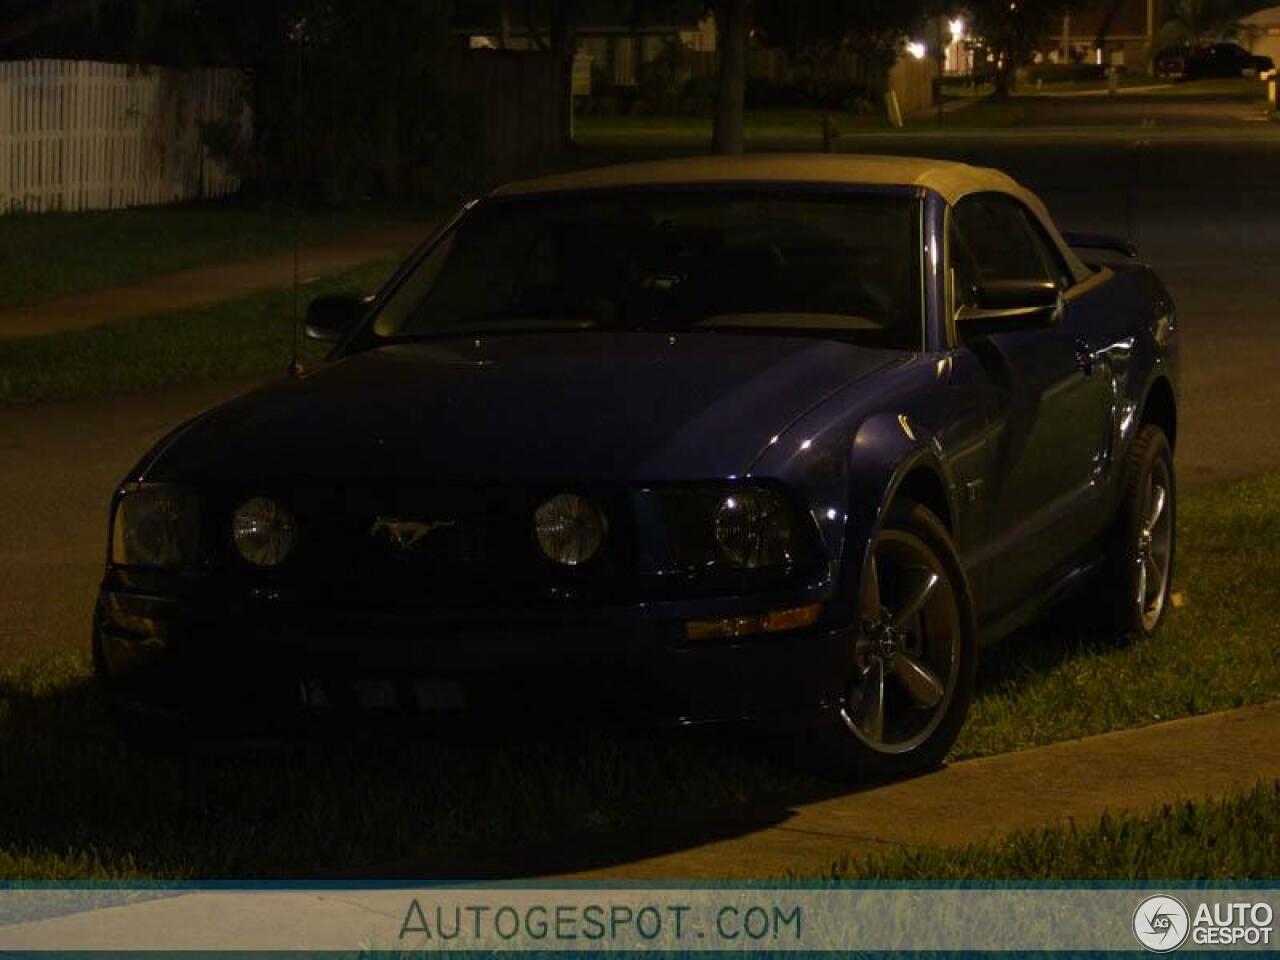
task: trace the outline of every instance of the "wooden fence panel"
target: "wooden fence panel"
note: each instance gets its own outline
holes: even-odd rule
[[[915,114],[928,109],[934,102],[934,79],[937,73],[936,64],[931,60],[909,58],[901,58],[889,73],[889,87],[896,95],[903,115]]]
[[[475,121],[479,167],[489,179],[504,180],[537,164],[560,151],[560,120],[569,102],[560,103],[556,60],[550,54],[521,51],[467,50],[450,56],[445,83],[451,101],[460,104]]]
[[[228,69],[184,71],[82,61],[32,60],[0,62],[0,212],[105,209],[227,195],[239,189],[238,177],[204,149],[200,126],[216,122],[236,124],[247,137],[248,122],[243,72]]]

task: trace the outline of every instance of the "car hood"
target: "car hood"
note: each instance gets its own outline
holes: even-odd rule
[[[147,479],[167,482],[260,481],[283,478],[333,481],[390,478],[529,481],[637,481],[726,477],[745,473],[764,448],[799,417],[838,390],[903,356],[825,340],[716,332],[684,334],[583,332],[512,336],[393,345],[351,356],[306,375],[263,388],[203,415],[160,450],[146,468]]]

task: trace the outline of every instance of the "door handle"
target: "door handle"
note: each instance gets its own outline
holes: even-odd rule
[[[1087,377],[1092,375],[1098,356],[1089,343],[1084,337],[1078,337],[1075,342],[1075,360],[1077,365]]]

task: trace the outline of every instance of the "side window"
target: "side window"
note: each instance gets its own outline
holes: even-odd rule
[[[1032,237],[1032,241],[1051,279],[1061,289],[1066,289],[1073,285],[1073,278],[1071,273],[1057,248],[1048,237],[1039,221],[1031,214],[1022,211]]]
[[[973,262],[974,284],[990,280],[1032,280],[1060,282],[1059,272],[1052,269],[1044,242],[1021,205],[1011,197],[993,193],[976,195],[961,201],[954,209],[953,223],[961,243],[953,244],[967,250]]]
[[[953,215],[950,219],[948,236],[955,308],[967,306],[976,306],[976,288],[980,279],[979,271],[973,251],[969,246],[957,223],[957,219]]]

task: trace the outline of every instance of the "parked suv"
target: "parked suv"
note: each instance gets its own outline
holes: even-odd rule
[[[1252,54],[1236,43],[1215,43],[1210,44],[1172,48],[1159,54],[1156,60],[1156,73],[1160,78],[1172,80],[1188,80],[1215,77],[1237,77],[1253,73],[1261,73],[1275,68],[1272,58]]]

